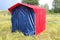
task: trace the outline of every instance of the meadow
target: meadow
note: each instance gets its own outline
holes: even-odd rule
[[[9,12],[5,11],[0,11],[0,40],[60,40],[60,14],[49,14],[49,12],[46,16],[46,30],[39,35],[29,36],[24,36],[23,33],[17,31],[13,33],[11,31],[11,26],[12,28],[11,23],[11,14],[10,16]]]

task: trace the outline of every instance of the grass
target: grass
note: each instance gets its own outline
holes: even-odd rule
[[[46,30],[42,33],[40,35],[28,36],[24,36],[21,32],[17,32],[17,31],[13,33],[11,33],[11,15],[9,15],[7,11],[0,11],[0,40],[60,40],[60,14],[47,14],[46,17],[47,15],[46,21],[47,19],[46,26]]]

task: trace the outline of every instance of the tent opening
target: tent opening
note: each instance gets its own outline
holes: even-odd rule
[[[33,35],[35,33],[35,29],[34,24],[35,26],[34,19],[34,13],[33,9],[26,6],[21,5],[17,7],[12,10],[12,19],[11,17],[12,23],[12,32],[16,32],[14,31],[18,30],[25,34],[26,35]]]

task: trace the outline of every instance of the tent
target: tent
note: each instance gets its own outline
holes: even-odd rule
[[[8,9],[12,16],[11,18],[12,24],[12,32],[15,32],[17,30],[22,32],[23,33],[25,34],[23,35],[32,35],[36,34],[37,35],[41,33],[41,31],[42,33],[44,29],[45,31],[45,25],[46,27],[45,23],[46,25],[46,18],[45,20],[46,16],[46,12],[44,8],[41,8],[37,6],[28,4],[20,3],[18,3],[14,5]]]

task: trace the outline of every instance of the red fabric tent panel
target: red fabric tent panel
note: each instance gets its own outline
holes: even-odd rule
[[[18,3],[14,5],[9,8],[8,9],[10,13],[14,8],[19,6],[22,5],[26,6],[33,9],[40,9],[38,8],[43,9],[38,6],[27,4],[22,3]]]
[[[46,13],[45,9],[39,9],[41,8],[37,9],[34,9],[35,14],[36,12],[35,17],[35,34],[37,35],[41,33],[41,31],[42,33],[44,29],[45,31],[46,25]]]
[[[21,6],[19,5],[23,5],[33,9],[35,13],[35,33],[36,35],[40,34],[44,29],[45,31],[46,25],[46,12],[44,8],[41,8],[37,6],[33,5],[26,4],[22,3],[18,3],[14,5],[8,9],[10,12],[16,7]]]

